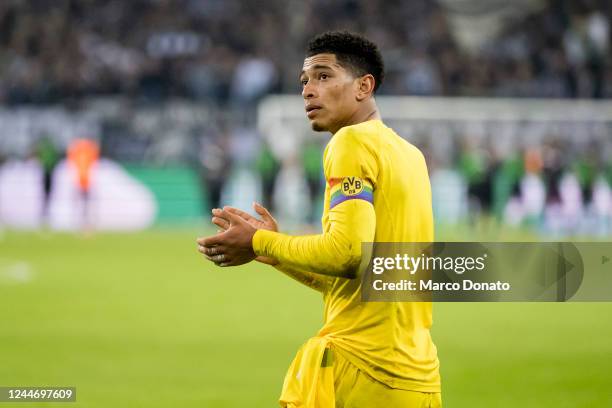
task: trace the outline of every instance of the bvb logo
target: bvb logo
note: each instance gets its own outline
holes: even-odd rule
[[[341,183],[341,189],[342,193],[346,196],[352,196],[360,194],[363,190],[364,185],[362,180],[358,177],[344,177]]]

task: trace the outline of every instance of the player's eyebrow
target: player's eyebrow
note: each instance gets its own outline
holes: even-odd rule
[[[326,69],[328,70],[332,70],[332,67],[328,65],[320,64],[316,64],[309,68],[309,70],[322,70]],[[300,77],[307,71],[303,70],[302,70],[300,74]]]

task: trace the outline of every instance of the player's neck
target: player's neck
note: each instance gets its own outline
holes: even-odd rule
[[[358,109],[347,121],[336,128],[330,133],[335,134],[339,130],[344,127],[358,124],[364,122],[372,120],[380,120],[381,117],[376,104],[374,100],[370,100]]]

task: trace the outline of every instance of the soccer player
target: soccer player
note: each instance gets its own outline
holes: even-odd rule
[[[91,227],[90,212],[90,203],[91,199],[90,195],[91,187],[92,169],[98,161],[100,152],[98,144],[94,141],[89,139],[74,139],[68,147],[67,158],[75,173],[77,187],[79,191],[80,201],[82,208],[81,217],[82,215],[81,226],[83,231],[88,232]]]
[[[323,234],[307,236],[290,236],[278,232],[276,223],[265,207],[255,204],[254,209],[262,218],[257,219],[240,210],[228,207],[213,210],[213,222],[221,228],[217,235],[198,239],[199,251],[219,266],[240,265],[256,259],[269,264],[323,294],[325,315],[323,328],[299,350],[286,375],[280,399],[281,407],[393,408],[441,407],[439,365],[436,349],[429,333],[432,322],[431,302],[361,302],[361,280],[358,274],[362,242],[433,242],[433,226],[430,185],[425,161],[419,150],[403,139],[381,121],[374,96],[384,77],[383,61],[376,45],[361,36],[346,32],[327,32],[316,37],[309,43],[300,78],[306,114],[314,130],[332,132],[332,137],[324,152],[324,171],[327,182],[322,220]]]
[[[49,213],[51,197],[51,194],[53,190],[54,172],[56,167],[60,161],[61,157],[60,153],[52,140],[48,137],[43,137],[36,144],[35,154],[43,170],[43,201],[41,209],[41,219],[42,223],[49,223]]]

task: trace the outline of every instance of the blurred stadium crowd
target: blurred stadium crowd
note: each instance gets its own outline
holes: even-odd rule
[[[102,156],[119,162],[158,166],[187,163],[197,173],[206,193],[204,209],[227,202],[249,206],[235,197],[256,197],[297,223],[316,222],[322,190],[320,158],[323,141],[316,139],[296,150],[300,153],[286,157],[278,154],[256,127],[257,103],[272,93],[299,94],[298,74],[307,38],[329,28],[344,28],[362,32],[381,45],[388,71],[380,95],[588,98],[612,98],[612,55],[610,51],[612,6],[605,0],[533,0],[509,4],[476,0],[449,1],[271,0],[264,2],[229,0],[139,0],[131,1],[77,0],[0,1],[0,161],[35,158],[43,137],[61,154],[75,137],[89,137],[99,142]],[[474,215],[492,214],[511,223],[533,223],[551,232],[591,232],[604,225],[604,233],[610,232],[612,170],[609,161],[612,145],[612,123],[581,125],[582,143],[574,143],[560,130],[534,126],[536,143],[519,143],[503,153],[495,152],[497,128],[488,126],[477,143],[462,131],[444,155],[429,155],[433,183],[442,178],[442,218],[454,223]],[[472,22],[490,15],[498,29],[475,40],[479,28],[458,30],[457,15]],[[419,134],[407,133],[427,154],[438,131],[431,127]],[[564,217],[563,225],[554,222]]]
[[[457,4],[466,3],[476,10],[466,10],[474,14],[494,13],[494,7],[503,8],[502,3],[481,1],[437,2],[426,0],[396,1],[322,0],[296,1],[271,0],[264,2],[229,0],[136,0],[127,2],[118,0],[43,0],[31,1],[8,0],[0,2],[0,101],[9,104],[29,102],[38,103],[64,102],[69,98],[105,94],[122,94],[153,101],[178,96],[224,104],[229,103],[250,103],[268,92],[293,92],[298,90],[297,72],[302,60],[302,50],[308,38],[331,27],[359,30],[383,46],[388,73],[382,94],[570,97],[612,97],[612,81],[609,68],[612,61],[609,51],[611,6],[606,0],[536,0],[529,2],[539,6],[533,14],[520,14],[511,21],[500,22],[501,32],[482,42],[477,52],[468,52],[460,46],[449,16]]]
[[[438,223],[454,225],[466,220],[476,224],[483,215],[492,215],[491,219],[505,225],[526,226],[548,236],[605,236],[611,233],[612,205],[612,163],[609,159],[612,153],[611,125],[589,123],[502,123],[472,124],[447,122],[433,127],[421,135],[417,143],[426,154],[431,175],[434,209]],[[455,133],[450,146],[451,154],[442,155],[436,152],[435,146],[448,131]],[[510,138],[512,142],[500,142],[499,135]]]

